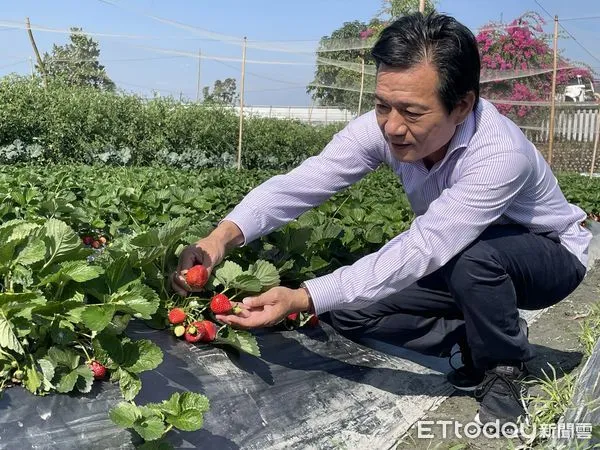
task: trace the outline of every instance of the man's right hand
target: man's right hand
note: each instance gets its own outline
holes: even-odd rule
[[[185,248],[180,255],[177,270],[171,277],[171,284],[176,293],[182,296],[186,296],[192,290],[187,284],[185,280],[185,275],[188,269],[196,265],[201,264],[207,269],[209,276],[215,266],[221,263],[227,252],[230,248],[238,246],[242,244],[244,240],[242,232],[233,222],[223,221],[210,235]]]
[[[200,240],[194,244],[184,248],[180,255],[177,270],[172,276],[172,286],[176,293],[182,296],[186,296],[192,289],[187,284],[185,280],[185,275],[188,269],[196,265],[201,264],[207,269],[209,276],[213,268],[219,264],[223,259],[225,254],[225,245],[220,241],[209,236]]]

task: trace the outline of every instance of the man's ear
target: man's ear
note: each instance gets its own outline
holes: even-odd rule
[[[469,91],[457,104],[453,110],[451,114],[453,117],[456,125],[461,124],[472,111],[475,101],[475,94],[473,91]]]

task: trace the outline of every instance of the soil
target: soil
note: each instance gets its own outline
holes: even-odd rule
[[[536,346],[537,356],[527,366],[534,377],[543,378],[542,369],[551,376],[550,363],[556,370],[558,379],[566,373],[577,374],[584,362],[583,346],[578,339],[585,316],[591,306],[599,302],[600,272],[600,264],[596,263],[595,268],[589,272],[579,287],[567,298],[550,308],[529,325],[529,341]],[[421,427],[421,439],[419,435],[416,423],[398,443],[395,448],[399,450],[407,449],[416,450],[457,450],[470,449],[479,450],[515,448],[520,441],[509,442],[508,440],[486,438],[482,436],[475,438],[466,438],[464,432],[460,430],[460,439],[454,432],[454,425],[447,426],[444,438],[444,425],[429,424],[430,430]],[[441,403],[437,409],[429,412],[422,420],[431,421],[456,421],[462,424],[473,422],[479,405],[473,396],[457,392]],[[530,390],[530,396],[539,392],[539,387],[533,386]],[[433,435],[433,437],[422,437],[424,435]]]

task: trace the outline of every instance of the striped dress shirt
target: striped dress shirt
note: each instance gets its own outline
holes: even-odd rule
[[[390,240],[381,249],[327,275],[306,281],[317,314],[334,309],[359,309],[400,291],[426,275],[441,267],[470,244],[490,225],[515,223],[523,225],[533,232],[557,231],[564,246],[587,267],[587,253],[592,234],[579,224],[587,217],[583,211],[566,200],[549,166],[541,154],[514,123],[503,115],[488,101],[481,98],[476,108],[456,130],[444,158],[428,170],[421,161],[401,162],[393,158],[376,120],[375,112],[371,111],[355,119],[336,135],[320,154],[309,158],[289,173],[273,177],[251,191],[224,219],[234,222],[242,231],[246,244],[280,227],[359,180],[382,164],[387,164],[398,176],[416,216],[409,229]]]

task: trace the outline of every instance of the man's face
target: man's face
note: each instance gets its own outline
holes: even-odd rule
[[[376,89],[376,114],[378,123],[389,145],[393,158],[403,162],[412,162],[422,159],[432,164],[442,159],[446,152],[448,144],[455,132],[457,125],[464,120],[463,111],[459,106],[448,115],[438,95],[439,78],[436,69],[426,62],[409,69],[402,69],[381,65],[378,71]]]

